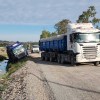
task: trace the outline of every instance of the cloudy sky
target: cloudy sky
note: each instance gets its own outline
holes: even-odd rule
[[[73,22],[75,22],[77,20],[79,15],[83,13],[82,12],[88,9],[88,7],[92,5],[95,6],[97,13],[97,17],[100,18],[100,1],[98,0],[0,0],[0,35],[0,40],[9,40],[18,41],[16,40],[23,41],[38,41],[39,39],[39,35],[40,35],[42,30],[46,29],[52,32],[55,31],[53,27],[54,25],[54,24],[63,19],[69,19]]]

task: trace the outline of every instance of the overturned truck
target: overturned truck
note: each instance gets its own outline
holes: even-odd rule
[[[16,43],[9,45],[5,48],[7,48],[7,54],[9,58],[9,61],[14,63],[15,62],[27,56],[28,54],[28,53],[23,44],[19,42],[16,42]]]

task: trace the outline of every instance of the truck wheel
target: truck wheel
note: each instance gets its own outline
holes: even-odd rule
[[[45,57],[41,56],[41,60],[44,60],[44,58]]]
[[[93,63],[95,64],[93,65],[98,66],[99,65],[99,61]]]
[[[53,60],[53,59],[50,55],[50,62],[54,61]]]
[[[61,64],[65,63],[64,62],[64,59],[62,55],[61,57]]]
[[[41,53],[41,60],[45,60],[44,55],[45,54]]]
[[[48,57],[45,57],[45,61],[48,61],[49,60]]]
[[[61,63],[61,59],[59,55],[57,58],[57,62],[60,63]]]
[[[75,64],[75,60],[73,55],[71,55],[70,62],[73,67]]]
[[[47,61],[47,57],[45,57],[45,61]]]
[[[31,52],[32,53],[33,53],[32,49]]]

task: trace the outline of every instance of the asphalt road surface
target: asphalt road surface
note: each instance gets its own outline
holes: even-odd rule
[[[66,64],[60,65],[55,62],[43,61],[41,61],[40,56],[40,54],[30,54],[31,57],[33,57],[33,60],[39,68],[40,68],[43,75],[42,75],[46,81],[47,86],[46,87],[49,92],[50,96],[52,97],[51,100],[100,100],[100,65],[97,67],[92,64],[81,64],[77,66],[73,67],[68,64]]]

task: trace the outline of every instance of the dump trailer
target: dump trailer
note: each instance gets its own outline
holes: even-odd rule
[[[27,56],[28,54],[28,53],[23,44],[19,42],[17,42],[12,44],[11,44],[6,47],[7,49],[7,54],[9,58],[10,63],[11,62],[15,62],[22,58]]]
[[[67,29],[67,33],[65,34],[55,36],[48,38],[44,38],[39,41],[39,47],[41,51],[41,58],[42,60],[57,61],[59,63],[69,62],[72,65],[74,65],[78,63],[91,62],[95,65],[97,66],[99,64],[100,58],[100,30],[97,29],[93,27],[94,26],[90,23],[70,23],[69,25],[68,23]]]

